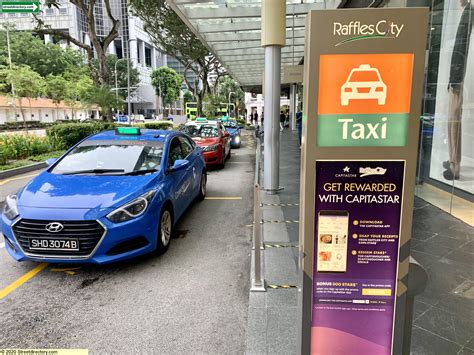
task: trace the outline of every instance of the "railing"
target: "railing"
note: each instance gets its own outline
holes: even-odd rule
[[[260,195],[260,167],[261,145],[259,136],[257,134],[256,140],[257,144],[255,169],[254,194],[254,210],[253,233],[253,244],[254,266],[254,274],[253,272],[250,291],[257,292],[266,291],[265,286],[265,282],[262,273],[262,250],[261,246],[263,245],[262,240],[262,217]]]

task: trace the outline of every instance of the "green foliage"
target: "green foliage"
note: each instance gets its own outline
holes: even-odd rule
[[[186,91],[185,91],[183,96],[184,104],[185,105],[189,102],[195,102],[196,100],[193,94],[188,90]]]
[[[115,127],[114,123],[102,122],[95,122],[91,123],[74,123],[58,124],[47,129],[47,136],[55,150],[67,149],[90,135],[106,130],[114,129]]]
[[[160,121],[156,122],[148,122],[137,125],[139,127],[149,129],[168,130],[172,130],[173,128],[173,122],[169,121]]]
[[[0,165],[4,165],[7,164],[9,160],[18,159],[23,159],[33,155],[43,154],[52,150],[52,146],[48,138],[28,135],[0,135]]]
[[[98,87],[94,85],[90,78],[84,78],[84,81],[78,89],[79,96],[83,102],[93,105],[98,105],[101,109],[102,117],[111,121],[112,117],[112,109],[117,108],[122,108],[123,104],[123,101],[116,97],[115,93],[107,86]]]
[[[0,68],[0,78],[5,78],[3,83],[0,82],[0,92],[6,93],[10,93],[11,85],[14,85],[16,96],[20,98],[36,98],[43,94],[45,86],[44,79],[36,72],[27,66],[13,66],[12,69],[5,67]]]
[[[162,98],[165,105],[170,104],[176,101],[179,97],[183,77],[177,73],[174,69],[164,66],[154,70],[151,75],[152,81],[152,85],[154,86],[156,94]]]
[[[214,95],[208,95],[204,98],[203,103],[204,108],[203,111],[204,115],[208,118],[215,118],[219,116],[220,116],[219,110],[220,104],[220,99],[218,96]]]
[[[68,97],[68,91],[71,84],[64,77],[56,75],[49,75],[45,80],[45,92],[47,97],[51,99],[53,103],[58,104],[64,100]]]
[[[33,36],[31,32],[23,31],[10,31],[10,38],[12,63],[18,66],[26,65],[43,77],[50,75],[62,75],[72,67],[85,67],[83,58],[80,52],[69,47],[63,48],[56,44],[50,43],[46,44],[39,38]],[[0,65],[7,65],[8,55],[6,41],[6,31],[0,31]]]
[[[230,102],[236,104],[236,108],[240,106],[242,110],[245,109],[245,93],[240,87],[237,82],[230,77],[226,76],[218,83],[219,87],[218,91],[221,102],[228,102],[229,98],[229,93],[233,92],[230,97]]]
[[[46,153],[44,153],[28,157],[28,160],[35,162],[43,162],[50,158],[58,158],[64,154],[65,152],[65,150],[57,150],[59,151],[54,151]]]

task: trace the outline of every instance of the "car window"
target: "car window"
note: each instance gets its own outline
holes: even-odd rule
[[[68,153],[50,172],[54,174],[60,174],[86,170],[101,169],[114,169],[121,170],[125,173],[133,172],[138,170],[159,169],[162,157],[163,149],[163,142],[157,142],[152,143],[142,142],[129,142],[113,140],[106,140],[102,141],[85,141]]]
[[[234,121],[227,121],[223,123],[223,126],[226,128],[238,128],[238,126],[236,122]]]
[[[176,160],[180,160],[184,159],[183,153],[181,147],[181,146],[179,141],[177,137],[173,138],[170,144],[170,146],[168,158],[168,167],[169,167],[173,166]]]
[[[194,150],[193,146],[189,143],[188,139],[184,137],[179,137],[179,140],[181,144],[182,152],[183,150],[183,155],[186,157]]]
[[[216,126],[212,125],[202,125],[200,131],[200,137],[205,138],[211,138],[218,137],[218,129]]]
[[[380,81],[380,78],[375,70],[367,70],[361,71],[363,70],[356,70],[358,71],[353,71],[348,81],[351,82],[369,82],[376,81],[376,82]]]

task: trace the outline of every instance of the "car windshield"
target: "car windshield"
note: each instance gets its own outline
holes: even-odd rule
[[[234,121],[227,121],[223,122],[224,127],[229,128],[238,128],[238,126],[236,122]]]
[[[128,174],[139,175],[135,172],[152,172],[159,169],[163,152],[163,142],[123,141],[112,140],[110,141],[86,141],[75,148],[57,164],[51,172],[54,174],[112,174],[117,175]]]
[[[348,81],[353,82],[376,82],[380,81],[378,74],[375,70],[366,70],[362,71],[353,71]]]
[[[192,137],[196,137],[207,138],[218,137],[218,130],[216,126],[214,125],[188,125],[184,127],[183,131],[187,134]]]

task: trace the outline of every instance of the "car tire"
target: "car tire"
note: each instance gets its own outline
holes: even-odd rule
[[[199,188],[199,192],[197,197],[198,198],[196,199],[201,201],[205,199],[207,188],[206,189],[207,180],[207,176],[205,171],[203,171],[201,175],[201,179]]]
[[[156,253],[159,255],[164,254],[168,250],[171,240],[173,232],[173,216],[170,208],[166,206],[162,209],[160,216],[158,230],[156,248]]]

